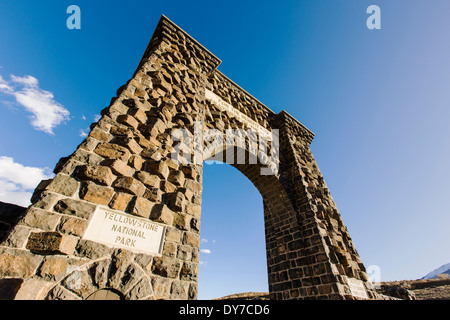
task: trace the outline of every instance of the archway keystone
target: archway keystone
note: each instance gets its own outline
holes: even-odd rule
[[[55,178],[41,183],[33,194],[31,206],[0,247],[0,280],[13,284],[16,299],[25,296],[30,299],[85,299],[102,289],[120,292],[124,299],[197,299],[203,160],[216,159],[232,164],[256,186],[263,198],[270,299],[380,299],[369,281],[364,267],[309,148],[314,134],[285,111],[276,114],[216,69],[221,61],[170,20],[162,16],[133,77],[118,90],[110,105],[101,112],[102,118],[92,126],[89,134],[71,155],[60,160],[55,169]]]

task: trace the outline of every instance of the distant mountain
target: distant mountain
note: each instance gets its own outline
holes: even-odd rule
[[[432,279],[437,278],[437,275],[440,274],[446,274],[450,275],[450,263],[448,263],[432,271],[422,278],[423,279]]]

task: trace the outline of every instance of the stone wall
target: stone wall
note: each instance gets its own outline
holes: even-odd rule
[[[218,132],[226,140],[226,129],[245,130],[253,126],[264,130],[279,129],[279,152],[270,162],[260,161],[253,164],[255,141],[248,139],[235,149],[233,165],[256,186],[263,197],[270,299],[360,299],[351,284],[356,282],[368,299],[379,298],[368,282],[364,268],[309,148],[314,134],[286,112],[276,114],[217,70],[220,60],[163,15],[133,77],[118,90],[110,105],[101,112],[102,118],[92,126],[88,136],[71,155],[60,160],[55,169],[55,178],[41,183],[36,190],[26,214],[0,246],[0,274],[4,297],[18,299],[86,299],[98,289],[110,288],[121,294],[124,299],[196,299],[199,264],[202,176],[202,161],[220,156],[222,151],[231,151],[227,145],[213,145],[212,152],[205,157],[204,150],[210,143],[201,138],[202,151],[192,147],[198,136],[199,124],[201,136],[209,132]],[[150,254],[88,240],[83,237],[94,213],[100,207],[116,210],[126,215],[147,219],[165,227],[164,245],[161,253]],[[261,174],[261,170],[269,168],[273,174]],[[268,149],[275,150],[275,140]],[[207,99],[208,94],[218,98]],[[272,167],[275,161],[280,167]]]

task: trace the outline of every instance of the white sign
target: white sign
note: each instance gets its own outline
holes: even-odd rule
[[[351,278],[347,277],[347,279],[351,292],[353,296],[365,299],[369,299],[367,292],[364,285],[362,281],[354,278]]]
[[[104,244],[109,246],[126,249],[135,252],[157,255],[161,255],[163,246],[163,238],[165,234],[165,226],[153,222],[148,220],[125,214],[124,213],[99,206],[93,215],[83,238],[84,239]]]
[[[235,108],[233,106],[222,99],[217,95],[211,91],[205,88],[205,98],[224,111],[228,112],[234,117],[242,123],[246,123],[248,127],[256,132],[260,135],[266,138],[266,140],[271,140],[272,134],[271,132],[249,117]]]

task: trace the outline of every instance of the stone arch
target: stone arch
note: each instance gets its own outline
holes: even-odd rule
[[[259,165],[250,162],[234,163],[235,167],[251,180],[263,197],[270,298],[275,299],[372,299],[380,297],[368,281],[367,274],[309,148],[314,134],[286,112],[275,113],[217,70],[220,60],[170,20],[162,16],[141,61],[132,78],[117,91],[117,95],[101,113],[102,118],[91,126],[91,132],[70,156],[61,159],[54,169],[55,178],[40,183],[32,197],[32,204],[6,240],[0,246],[0,279],[21,279],[10,282],[16,298],[26,296],[32,299],[84,299],[100,288],[112,288],[123,293],[125,299],[196,299],[199,258],[203,154],[197,148],[204,142],[196,143],[196,123],[201,122],[201,131],[215,128],[221,135],[227,129],[252,129],[265,136],[274,129],[279,130],[279,156]],[[122,245],[117,239],[123,239],[125,230],[106,223],[107,228],[96,226],[97,236],[87,236],[95,219],[113,221],[112,217],[132,222],[134,227],[151,226],[148,230],[134,229]],[[138,244],[140,232],[153,239],[151,243]],[[193,139],[177,139],[176,130],[187,132]],[[182,156],[192,161],[176,161],[171,155],[182,150]],[[58,259],[58,268],[49,264],[50,259]],[[260,174],[263,168],[271,168],[272,174]],[[148,233],[161,230],[160,238]],[[73,284],[79,275],[79,287]],[[111,234],[116,236],[115,241],[108,238]],[[248,144],[242,150],[252,150]]]

